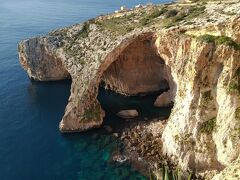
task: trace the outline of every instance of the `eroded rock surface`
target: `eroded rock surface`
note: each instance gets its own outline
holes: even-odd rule
[[[61,80],[70,78],[70,75],[64,66],[61,57],[58,57],[54,51],[57,46],[59,39],[51,38],[34,38],[26,41],[22,41],[19,45],[19,52],[20,62],[23,67],[27,72],[29,76],[35,80],[44,81],[50,81]]]
[[[221,170],[234,164],[240,153],[240,45],[240,3],[236,1],[226,1],[197,4],[192,4],[144,6],[131,10],[100,17],[86,22],[52,32],[45,36],[22,41],[19,45],[20,62],[31,78],[44,81],[66,79],[70,75],[72,79],[71,94],[62,120],[59,127],[62,132],[84,131],[102,125],[104,113],[97,99],[98,88],[101,81],[105,81],[108,87],[119,92],[129,94],[144,93],[161,89],[167,85],[170,100],[174,102],[172,112],[162,135],[162,144],[164,153],[177,158],[181,167],[185,169],[190,168],[198,172],[209,170]]]
[[[168,89],[168,81],[167,83],[168,76],[166,72],[165,62],[159,57],[156,51],[154,44],[154,39],[150,39],[140,40],[134,42],[125,49],[119,56],[109,67],[104,73],[102,79],[104,81],[106,88],[108,88],[118,92],[122,94],[131,95],[135,95],[148,92],[154,92]]]

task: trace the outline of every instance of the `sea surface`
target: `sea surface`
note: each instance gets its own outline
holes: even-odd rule
[[[61,134],[58,129],[58,125],[64,112],[70,92],[71,81],[47,82],[43,83],[30,81],[27,75],[23,70],[18,62],[17,45],[19,41],[27,38],[44,34],[54,29],[81,22],[95,16],[112,12],[118,9],[123,5],[130,8],[137,4],[156,3],[163,3],[170,2],[170,0],[58,0],[0,0],[0,180],[55,180],[67,179],[71,180],[126,179],[147,179],[127,164],[121,165],[109,162],[111,153],[119,147],[119,142],[102,128],[85,133],[65,134]],[[99,99],[104,107],[110,111],[109,114],[114,113],[124,106],[140,108],[143,117],[159,111],[149,105],[154,99],[151,97],[139,98],[126,98],[104,90],[100,88]],[[120,126],[121,120],[110,114],[105,121],[116,127]],[[168,110],[161,110],[163,116],[167,114]],[[143,103],[144,98],[145,106],[139,106],[139,103]]]

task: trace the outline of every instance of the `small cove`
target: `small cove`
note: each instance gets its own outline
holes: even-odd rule
[[[116,132],[120,131],[124,128],[125,128],[133,121],[148,121],[155,118],[161,119],[165,119],[169,116],[171,111],[171,107],[166,107],[158,108],[153,106],[154,101],[161,92],[151,93],[150,95],[142,96],[127,96],[121,95],[110,90],[106,90],[103,88],[99,88],[98,100],[99,100],[106,114],[103,125],[108,125],[112,127]],[[130,109],[134,109],[138,111],[140,115],[136,118],[132,120],[126,120],[122,118],[117,116],[117,113],[122,110],[127,110]]]

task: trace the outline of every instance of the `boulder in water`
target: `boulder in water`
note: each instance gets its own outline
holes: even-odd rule
[[[104,128],[108,133],[112,133],[113,131],[112,127],[108,125],[105,125]]]
[[[154,103],[154,106],[159,107],[170,107],[174,104],[173,103],[171,100],[171,96],[169,92],[163,92],[160,96],[159,95]]]
[[[139,114],[137,110],[123,110],[119,112],[118,111],[117,115],[122,118],[126,119],[138,117]]]

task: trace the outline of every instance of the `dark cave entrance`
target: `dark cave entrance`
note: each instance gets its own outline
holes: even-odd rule
[[[155,101],[159,94],[159,92],[148,94],[144,96],[128,96],[122,95],[111,90],[107,90],[100,86],[98,95],[98,99],[101,104],[101,105],[105,112],[105,117],[103,123],[103,125],[110,125],[114,130],[114,132],[117,132],[126,127],[130,124],[139,121],[147,121],[152,120],[156,118],[159,120],[163,120],[168,118],[171,112],[172,106],[166,107],[154,107],[153,103]],[[117,113],[122,110],[127,110],[131,109],[137,110],[139,116],[135,118],[127,119],[117,116]]]
[[[161,57],[159,56],[155,47],[155,39],[153,35],[144,37],[137,38],[132,42],[111,62],[103,73],[102,76],[98,94],[98,99],[102,107],[105,110],[106,116],[103,124],[110,124],[119,128],[120,124],[125,124],[126,120],[116,115],[119,111],[133,109],[138,111],[139,115],[136,119],[143,121],[153,119],[153,118],[164,119],[168,118],[171,112],[172,104],[164,107],[155,107],[154,103],[158,96],[166,91],[170,92],[173,82],[170,70]],[[118,123],[113,123],[117,120]],[[121,121],[124,123],[119,123]]]

